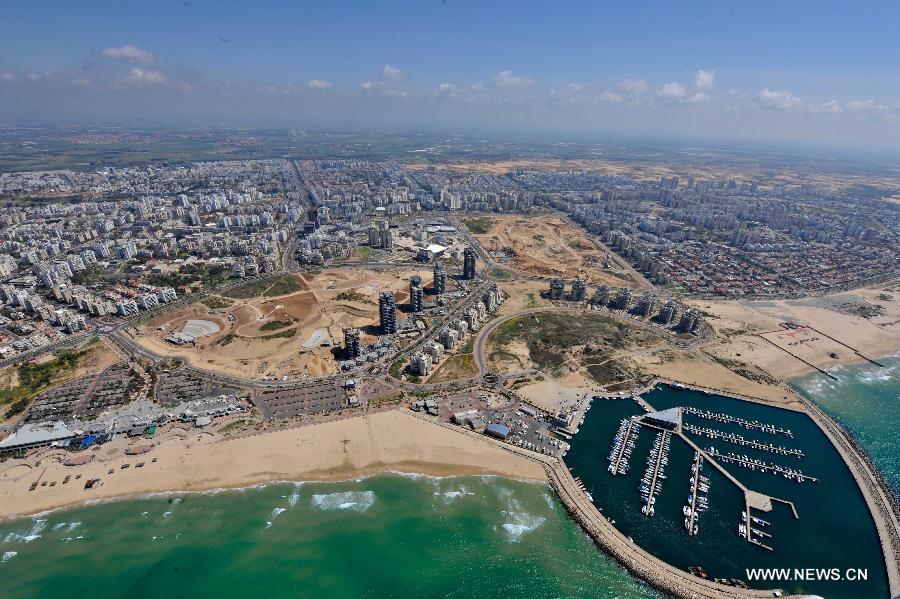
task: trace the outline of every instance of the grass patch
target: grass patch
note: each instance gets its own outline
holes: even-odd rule
[[[393,363],[389,369],[390,375],[395,378],[399,378],[404,370],[404,360],[398,360]]]
[[[374,258],[374,252],[373,248],[366,246],[360,246],[356,248],[357,254],[361,262],[371,262]]]
[[[237,336],[231,333],[229,333],[224,336],[216,341],[215,344],[217,346],[224,346],[229,344],[237,340],[238,338]]]
[[[229,277],[228,269],[224,265],[218,264],[212,266],[200,263],[196,263],[181,266],[177,273],[159,274],[150,275],[147,279],[148,283],[162,287],[197,286],[209,289],[222,285]]]
[[[447,359],[443,365],[429,378],[428,382],[432,383],[445,382],[453,380],[469,378],[476,375],[478,371],[472,353],[466,353],[464,354],[456,354]]]
[[[487,217],[473,217],[471,218],[463,219],[463,222],[468,229],[474,234],[486,234],[491,230],[494,224],[494,220]]]
[[[487,275],[492,279],[497,280],[506,281],[512,279],[513,274],[509,271],[504,269],[497,268],[493,268],[488,271]]]
[[[266,340],[271,340],[283,338],[288,338],[293,337],[297,330],[297,327],[293,327],[267,336],[261,337],[261,339]]]
[[[211,309],[222,309],[230,307],[232,304],[232,302],[226,299],[219,296],[206,296],[199,301],[206,306]]]
[[[225,296],[236,299],[248,299],[261,296],[266,297],[276,297],[290,294],[302,290],[302,286],[293,275],[288,274],[272,279],[266,279],[254,281],[247,284],[229,290],[224,293]]]
[[[502,356],[510,344],[518,340],[524,341],[528,348],[530,357],[538,368],[556,372],[573,354],[574,347],[585,346],[582,355],[595,357],[608,351],[636,348],[658,341],[660,337],[653,333],[601,314],[590,313],[574,315],[549,313],[523,316],[504,323],[491,335],[492,355]]]
[[[18,366],[16,371],[18,379],[17,386],[0,389],[0,405],[10,405],[7,416],[20,413],[25,410],[31,397],[55,384],[62,382],[70,372],[76,370],[82,357],[89,353],[90,349],[80,350],[62,350],[55,354],[57,359],[39,364],[24,363]]]
[[[292,325],[296,321],[292,320],[273,320],[268,322],[267,322],[260,326],[260,330],[265,331],[275,331]]]
[[[364,295],[354,291],[343,291],[333,298],[338,301],[347,301],[374,304],[374,302]]]

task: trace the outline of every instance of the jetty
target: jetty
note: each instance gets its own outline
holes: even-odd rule
[[[637,436],[640,430],[640,425],[633,419],[623,419],[613,442],[608,459],[610,463],[608,470],[612,475],[621,474],[625,474],[628,470],[629,466],[628,461],[636,443]]]
[[[839,380],[836,376],[802,358],[778,344],[764,336],[765,333],[757,333],[756,336],[768,343],[779,349],[816,371],[835,381]],[[769,332],[775,332],[774,330]]]
[[[772,444],[744,438],[743,436],[732,433],[726,433],[715,429],[690,425],[683,425],[683,430],[712,439],[719,439],[734,444],[772,453],[800,458],[804,456],[801,450],[789,448]]]
[[[690,489],[688,497],[689,504],[685,508],[685,519],[684,524],[688,534],[692,536],[698,533],[697,521],[699,516],[699,511],[705,511],[708,506],[705,496],[701,499],[699,492],[708,492],[709,480],[701,475],[703,459],[699,452],[695,452],[694,461],[691,468]]]
[[[655,510],[654,506],[656,496],[661,492],[661,480],[666,477],[661,473],[668,462],[668,453],[670,442],[670,435],[666,430],[658,433],[647,460],[647,467],[640,486],[641,500],[644,505],[641,507],[643,515],[652,516]]]
[[[737,425],[749,430],[757,430],[772,434],[781,434],[793,439],[793,432],[789,429],[777,427],[774,425],[753,420],[753,421],[723,413],[719,413],[692,407],[683,407],[682,411],[686,414],[709,420]]]
[[[818,478],[805,474],[801,471],[772,464],[746,456],[740,456],[730,452],[726,454],[721,453],[713,447],[709,447],[706,451],[717,459],[727,463],[732,463],[749,469],[777,475],[781,475],[785,478],[801,483],[806,481],[819,482]]]

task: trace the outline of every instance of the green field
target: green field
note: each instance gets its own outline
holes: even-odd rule
[[[255,297],[277,297],[287,295],[303,289],[298,280],[293,275],[287,274],[278,277],[258,280],[249,283],[229,290],[223,293],[225,296],[237,299],[249,299]]]
[[[494,224],[493,219],[486,217],[473,217],[471,218],[463,219],[463,222],[470,231],[474,234],[487,234],[492,228]]]
[[[61,350],[55,354],[56,359],[38,364],[25,363],[16,367],[18,379],[16,386],[0,388],[0,406],[10,406],[5,416],[10,416],[22,412],[27,406],[32,396],[65,379],[66,375],[77,369],[80,361],[96,345],[97,341],[91,341],[85,348],[78,350]]]

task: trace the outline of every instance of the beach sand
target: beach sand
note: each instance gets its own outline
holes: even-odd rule
[[[245,486],[279,480],[346,480],[383,471],[396,471],[440,476],[494,474],[522,480],[546,481],[544,469],[536,463],[476,437],[461,434],[401,411],[391,411],[309,426],[271,431],[238,438],[223,438],[207,431],[170,429],[153,443],[159,443],[149,453],[129,457],[123,452],[132,442],[122,437],[93,451],[95,460],[85,465],[72,467],[61,464],[73,454],[57,449],[42,450],[24,460],[10,459],[0,465],[0,518],[32,514],[72,504],[154,492],[193,491]],[[84,482],[90,478],[101,478],[102,485],[85,491]],[[30,484],[38,479],[49,484],[29,491]],[[65,485],[61,482],[67,474],[73,479]],[[139,462],[145,462],[143,468],[134,467]]]
[[[816,367],[824,369],[840,364],[858,363],[865,360],[831,338],[848,345],[871,359],[892,354],[900,350],[900,294],[880,287],[803,300],[753,301],[696,301],[690,302],[705,312],[708,320],[717,330],[717,339],[702,348],[709,354],[733,363],[754,365],[778,379],[786,379],[807,373],[814,370],[802,361],[786,353],[785,349]],[[871,318],[840,312],[835,306],[848,299],[883,306],[884,314]],[[801,327],[813,327],[807,330],[785,331],[779,325],[784,322],[791,322]],[[890,301],[879,301],[878,296],[882,292],[895,297]]]

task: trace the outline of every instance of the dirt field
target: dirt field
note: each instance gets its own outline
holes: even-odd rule
[[[572,279],[580,276],[592,284],[606,284],[612,286],[632,286],[632,281],[628,274],[619,272],[613,266],[607,266],[607,252],[599,248],[587,238],[583,230],[568,223],[558,216],[546,215],[531,217],[506,215],[479,219],[480,223],[489,224],[489,231],[475,235],[481,245],[497,258],[503,251],[513,256],[509,262],[498,259],[498,264],[531,275]]]
[[[136,340],[155,353],[187,358],[196,367],[248,378],[272,378],[328,375],[336,372],[345,328],[361,328],[363,345],[374,342],[378,323],[378,297],[381,291],[393,290],[399,307],[408,299],[408,280],[415,273],[430,281],[430,273],[414,270],[381,272],[368,270],[329,269],[315,275],[298,275],[301,290],[281,297],[257,297],[233,300],[229,308],[213,309],[199,303],[160,316],[142,325]],[[176,346],[164,340],[169,334],[181,330],[188,319],[208,320],[215,323],[222,329],[216,334],[198,339],[193,345]],[[398,319],[404,319],[404,313],[398,309]]]

